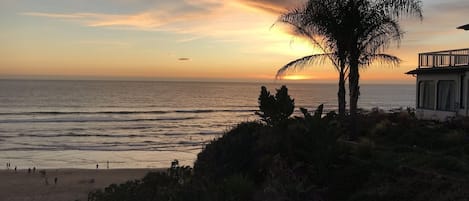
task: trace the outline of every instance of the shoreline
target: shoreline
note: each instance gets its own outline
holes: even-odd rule
[[[26,200],[45,201],[51,200],[58,201],[68,201],[72,200],[87,201],[88,193],[95,190],[102,189],[114,183],[119,184],[130,180],[141,179],[149,172],[164,171],[165,168],[146,168],[100,169],[90,169],[58,168],[60,169],[40,169],[35,172],[28,173],[28,169],[22,169],[17,171],[4,169],[0,171],[0,196],[3,200],[14,201]],[[39,172],[45,170],[45,175]]]

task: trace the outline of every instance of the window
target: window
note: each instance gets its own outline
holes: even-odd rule
[[[428,109],[432,109],[433,111],[435,104],[435,85],[433,81],[421,81],[419,84],[419,102],[418,106],[419,108]]]
[[[453,111],[455,108],[455,82],[453,81],[439,81],[438,84],[438,95],[437,108],[438,110],[449,111]]]

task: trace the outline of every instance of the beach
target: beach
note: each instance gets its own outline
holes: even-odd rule
[[[99,189],[102,189],[114,183],[122,183],[131,180],[143,178],[148,172],[155,171],[161,171],[161,169],[76,169],[46,169],[45,177],[38,169],[34,172],[28,173],[28,170],[19,170],[16,172],[10,168],[10,170],[0,170],[0,199],[3,201],[58,201],[86,201],[89,192]],[[55,178],[57,178],[57,183],[54,182]]]

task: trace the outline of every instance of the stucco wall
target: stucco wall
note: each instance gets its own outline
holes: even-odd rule
[[[448,119],[448,117],[453,117],[457,115],[467,116],[467,111],[468,83],[469,73],[447,73],[443,74],[423,74],[417,75],[416,86],[416,114],[418,118],[425,119],[444,121]],[[454,92],[455,96],[454,99],[455,111],[442,111],[436,110],[438,102],[437,98],[438,94],[438,81],[442,81],[445,80],[450,80],[455,82],[455,87]],[[434,81],[435,85],[435,103],[433,107],[433,110],[429,109],[424,109],[418,108],[419,100],[419,82],[428,80]],[[462,103],[460,98],[461,96],[461,76],[465,74],[463,81],[463,98]],[[465,108],[461,108],[461,103],[462,105]]]

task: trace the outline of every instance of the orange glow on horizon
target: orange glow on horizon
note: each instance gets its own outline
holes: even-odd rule
[[[284,78],[282,79],[289,80],[310,80],[315,79],[315,77],[306,75],[287,75],[281,78]]]

